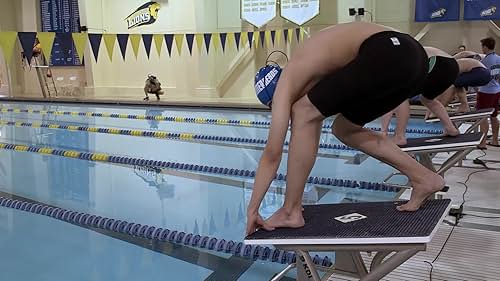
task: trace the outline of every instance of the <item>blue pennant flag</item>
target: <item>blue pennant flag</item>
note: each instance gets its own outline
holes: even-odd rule
[[[166,34],[164,35],[167,48],[169,56],[171,56],[172,47],[173,45],[174,35],[172,34]]]
[[[117,34],[117,39],[122,56],[125,61],[125,59],[126,53],[128,40],[129,36],[129,34]]]
[[[146,52],[148,58],[149,60],[151,50],[153,35],[151,34],[142,34],[142,39]]]
[[[96,63],[98,59],[99,49],[101,44],[102,38],[102,34],[89,34],[88,36],[93,54],[96,61]]]
[[[206,33],[205,35],[204,33],[204,38],[207,54],[208,54],[210,46],[211,38],[212,38],[212,34],[208,33]]]
[[[253,32],[248,32],[248,41],[250,48],[252,48],[253,40],[253,34],[254,36]]]
[[[220,33],[220,37],[222,49],[223,53],[225,50],[227,36],[227,33]]]
[[[194,42],[194,36],[196,35],[192,34],[186,34],[186,40],[187,42],[190,55],[192,55],[193,44]]]
[[[33,54],[33,48],[35,44],[36,36],[36,32],[18,32],[18,37],[22,47],[23,51],[23,53],[29,65],[31,61]]]
[[[241,33],[239,32],[237,32],[233,35],[235,35],[235,42],[237,50],[239,50],[239,48],[241,37]]]

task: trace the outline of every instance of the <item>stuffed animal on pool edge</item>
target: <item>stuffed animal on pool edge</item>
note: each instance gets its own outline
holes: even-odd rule
[[[160,95],[161,95],[165,94],[161,87],[161,84],[155,75],[149,74],[145,82],[144,91],[146,97],[143,99],[148,102],[149,98],[148,94],[152,94],[156,95],[158,102],[160,99]]]

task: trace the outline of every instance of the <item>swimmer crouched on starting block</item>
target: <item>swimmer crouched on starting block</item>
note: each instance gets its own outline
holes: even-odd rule
[[[413,189],[409,203],[396,207],[401,211],[416,211],[430,195],[442,189],[445,183],[443,178],[420,164],[387,138],[362,126],[394,109],[405,100],[418,94],[423,94],[427,99],[426,106],[451,127],[456,130],[444,107],[434,98],[441,93],[440,88],[444,82],[447,87],[452,84],[458,74],[458,66],[455,60],[441,57],[429,59],[423,47],[411,36],[380,25],[359,22],[338,25],[322,30],[305,41],[296,51],[280,75],[268,75],[259,72],[265,87],[277,87],[271,90],[255,85],[259,100],[272,108],[272,119],[267,143],[258,167],[251,199],[247,211],[247,234],[251,234],[259,228],[270,230],[281,227],[301,227],[305,224],[302,212],[302,198],[306,181],[316,158],[323,120],[328,117],[337,114],[332,130],[333,134],[346,144],[362,151],[394,167],[409,177]],[[259,207],[277,171],[282,157],[283,145],[291,117],[291,136],[288,154],[287,186],[284,205],[265,222],[259,214]],[[434,65],[428,74],[430,61]]]

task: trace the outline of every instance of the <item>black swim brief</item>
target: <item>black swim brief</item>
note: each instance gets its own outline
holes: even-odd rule
[[[325,77],[316,84],[308,94],[309,99],[318,110],[326,117],[339,113],[352,122],[362,126],[371,121],[394,109],[405,100],[417,94],[418,86],[422,84],[426,77],[428,69],[428,61],[426,52],[416,40],[407,34],[391,31],[384,31],[373,35],[365,40],[360,47],[357,57],[347,65]]]
[[[434,56],[429,59],[429,72],[424,82],[421,86],[417,94],[422,94],[422,96],[428,99],[434,99],[438,96],[445,92],[447,89],[453,85],[457,78],[459,73],[459,67],[457,61],[453,58],[446,57],[440,56]]]

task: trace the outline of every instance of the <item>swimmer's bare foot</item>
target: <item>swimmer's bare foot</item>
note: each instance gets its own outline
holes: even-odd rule
[[[459,106],[458,110],[457,108],[457,113],[463,113],[471,111],[469,110],[471,109],[467,106],[469,105],[465,106]]]
[[[275,213],[265,222],[270,226],[274,228],[281,228],[285,227],[292,228],[299,228],[304,226],[305,222],[302,213],[301,209],[298,209],[298,212],[288,212],[283,208],[278,209]]]
[[[444,132],[446,136],[456,136],[460,134],[460,132],[454,125],[453,127],[445,128]]]
[[[405,136],[394,135],[391,139],[395,144],[399,146],[403,146],[407,144],[407,140]]]
[[[419,209],[422,204],[426,201],[428,197],[437,192],[443,189],[445,182],[443,178],[437,174],[431,172],[428,176],[424,177],[422,182],[410,182],[413,188],[410,199],[407,203],[397,207],[398,211],[415,211]]]

